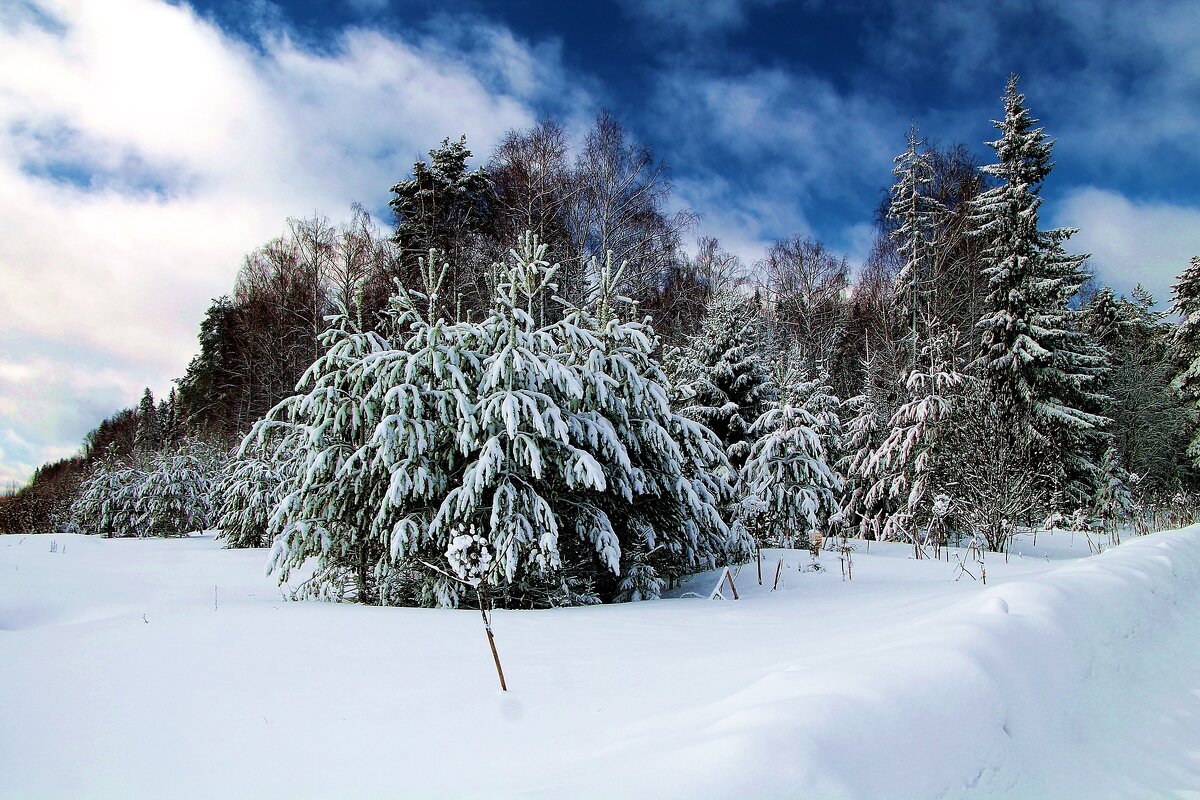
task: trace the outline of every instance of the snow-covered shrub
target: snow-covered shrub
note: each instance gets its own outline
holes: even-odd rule
[[[223,457],[218,449],[200,442],[189,442],[176,449],[142,452],[132,464],[107,457],[100,459],[84,482],[71,510],[71,524],[74,529],[86,533],[100,533],[107,536],[142,536],[179,535],[206,528],[210,525],[214,484],[211,474]]]
[[[118,459],[104,457],[96,462],[91,473],[81,484],[79,493],[71,508],[70,516],[72,528],[82,533],[99,534],[106,536],[130,536],[136,533],[138,520],[137,507],[138,497],[145,476],[143,472]]]
[[[138,534],[160,536],[186,535],[189,531],[204,530],[210,526],[212,518],[211,498],[215,488],[203,457],[209,454],[205,447],[186,444],[176,450],[169,450],[156,453],[149,463],[149,468],[138,490],[135,508]],[[193,447],[199,450],[199,454],[193,451]]]

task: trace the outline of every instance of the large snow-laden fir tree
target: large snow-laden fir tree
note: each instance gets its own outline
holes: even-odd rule
[[[751,427],[760,414],[767,410],[776,398],[777,392],[764,359],[755,346],[759,339],[759,313],[739,291],[730,289],[717,292],[709,299],[699,330],[675,356],[672,374],[682,414],[704,425],[718,435],[735,470],[745,462],[753,443]]]
[[[458,605],[484,584],[502,605],[541,605],[656,596],[666,581],[723,563],[733,555],[718,506],[729,499],[726,458],[711,431],[671,411],[650,327],[616,317],[611,289],[619,279],[605,268],[596,308],[551,310],[556,268],[544,260],[545,247],[528,236],[504,266],[496,265],[497,284],[492,311],[485,320],[450,324],[433,317],[443,270],[424,262],[427,290],[423,296],[401,289],[391,311],[398,344],[347,330],[344,321],[326,336],[331,350],[312,367],[299,395],[283,403],[251,433],[257,442],[272,436],[295,452],[295,480],[273,516],[272,527],[279,531],[270,562],[285,577],[312,556],[318,560],[312,587],[336,594],[347,572],[355,574],[360,601]],[[476,586],[462,581],[451,562],[464,536],[480,538],[490,566]]]
[[[1107,421],[1098,411],[1102,399],[1093,390],[1105,368],[1104,354],[1081,329],[1070,302],[1085,281],[1082,265],[1086,257],[1067,255],[1064,246],[1074,229],[1039,230],[1040,188],[1052,168],[1051,143],[1027,109],[1015,75],[1009,81],[1004,98],[1005,116],[995,123],[1002,137],[988,144],[997,152],[997,162],[982,169],[1000,182],[976,198],[972,222],[984,246],[983,259],[988,288],[981,320],[982,348],[973,368],[985,379],[990,401],[996,405],[1001,418],[1040,448],[1062,501],[1077,507],[1088,503],[1098,483],[1098,462],[1105,445],[1103,428]]]

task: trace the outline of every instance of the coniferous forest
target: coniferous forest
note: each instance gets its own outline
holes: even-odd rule
[[[0,506],[2,532],[79,532],[113,536],[169,536],[216,528],[228,547],[266,547],[276,575],[304,574],[296,595],[390,605],[544,607],[655,598],[693,573],[747,561],[762,547],[835,547],[851,538],[905,543],[919,559],[963,543],[1003,553],[1017,531],[1036,529],[1143,533],[1195,521],[1200,455],[1200,256],[1180,266],[1173,298],[1155,298],[1140,287],[1125,296],[1095,281],[1069,230],[1048,228],[1039,220],[1043,186],[1053,187],[1053,142],[1013,76],[1004,90],[986,163],[915,128],[897,132],[894,170],[880,196],[870,257],[860,267],[805,236],[780,239],[752,264],[710,238],[694,240],[695,214],[673,209],[669,168],[605,112],[577,143],[553,120],[509,132],[490,154],[473,154],[464,138],[446,138],[392,187],[390,229],[356,206],[340,224],[321,216],[287,220],[280,236],[246,255],[228,295],[214,299],[199,324],[198,351],[165,399],[151,395],[98,423],[76,457],[41,467],[28,486]]]

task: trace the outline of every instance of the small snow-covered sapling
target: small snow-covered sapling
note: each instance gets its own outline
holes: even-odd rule
[[[446,558],[454,574],[450,576],[442,570],[438,571],[461,583],[474,588],[486,635],[502,691],[507,691],[506,681],[495,643],[491,622],[493,604],[488,591],[491,574],[496,563],[486,540],[476,532],[475,526],[470,525],[452,539],[446,553]]]

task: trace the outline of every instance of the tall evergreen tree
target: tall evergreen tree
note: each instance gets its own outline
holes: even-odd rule
[[[167,445],[176,444],[182,435],[181,422],[179,415],[178,393],[173,385],[167,398],[158,404],[158,417],[161,433],[162,442]]]
[[[994,122],[1002,137],[988,144],[997,152],[997,162],[982,169],[1000,182],[977,198],[973,217],[976,233],[985,243],[983,258],[989,288],[979,326],[983,345],[973,367],[986,382],[989,400],[996,405],[1001,421],[1028,434],[1049,462],[1051,476],[1065,502],[1078,506],[1088,503],[1098,483],[1098,461],[1105,443],[1103,428],[1107,421],[1097,410],[1102,399],[1093,389],[1106,368],[1104,355],[1081,329],[1069,304],[1086,279],[1082,267],[1085,257],[1068,255],[1063,247],[1074,229],[1042,230],[1038,228],[1041,185],[1052,169],[1050,141],[1026,108],[1024,95],[1017,91],[1017,75],[1011,76],[1006,90],[1004,119]]]
[[[401,245],[404,274],[399,277],[409,286],[420,289],[421,284],[419,259],[427,257],[434,248],[449,267],[438,302],[443,316],[453,318],[459,309],[477,314],[486,312],[491,292],[491,273],[481,238],[491,233],[497,204],[493,185],[486,168],[468,169],[468,161],[472,156],[464,136],[455,142],[445,138],[440,146],[429,151],[430,160],[414,162],[412,177],[397,183],[391,189],[395,197],[388,202],[395,216],[395,240]]]
[[[135,438],[135,446],[141,451],[153,451],[159,449],[162,444],[162,434],[157,407],[150,389],[146,387],[138,408],[138,423]]]
[[[1173,288],[1174,300],[1172,310],[1180,316],[1180,323],[1175,332],[1174,340],[1182,366],[1177,372],[1173,381],[1174,388],[1189,401],[1194,413],[1200,413],[1200,256],[1192,258],[1189,266],[1178,278]],[[1189,446],[1188,452],[1196,466],[1200,466],[1200,430],[1195,430]]]
[[[916,125],[909,130],[905,152],[896,157],[893,171],[896,181],[892,188],[888,217],[896,224],[890,234],[902,262],[893,287],[894,299],[908,330],[909,370],[915,368],[924,333],[921,329],[922,322],[933,318],[940,247],[938,228],[946,210],[932,193],[935,176],[930,152],[922,149],[925,143],[917,138]]]

